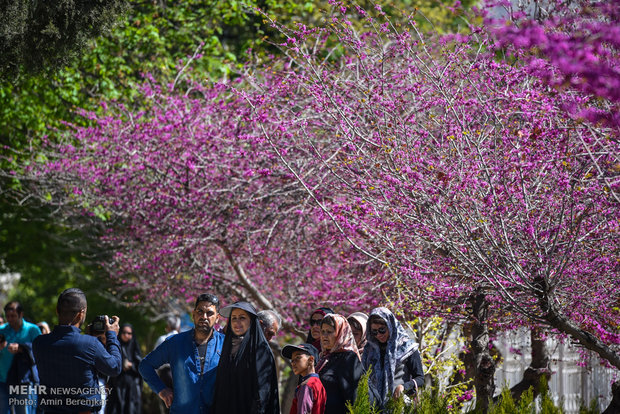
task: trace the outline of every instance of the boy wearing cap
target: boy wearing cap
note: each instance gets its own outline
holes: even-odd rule
[[[325,390],[318,376],[315,372],[314,367],[318,359],[318,350],[311,344],[304,343],[299,345],[288,345],[283,348],[282,352],[282,356],[291,360],[292,369],[295,374],[301,376],[301,380],[296,390],[292,405],[289,414],[323,414],[325,410],[326,398]]]

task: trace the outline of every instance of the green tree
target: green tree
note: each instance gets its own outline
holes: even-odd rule
[[[18,0],[0,2],[0,55],[4,56],[0,63],[0,78],[11,78],[22,72],[37,72],[57,68],[67,63],[89,40],[102,34],[110,29],[118,17],[126,8],[126,0],[77,1],[73,0],[53,1],[40,1]]]

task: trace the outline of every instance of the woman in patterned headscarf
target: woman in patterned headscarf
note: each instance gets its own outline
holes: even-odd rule
[[[321,325],[321,344],[322,348],[316,370],[325,389],[327,398],[325,410],[325,414],[341,414],[346,412],[346,401],[353,403],[355,399],[357,385],[362,374],[361,360],[354,337],[349,324],[344,316],[337,314],[328,314],[323,319]]]
[[[362,359],[363,369],[367,370],[372,366],[372,372],[369,378],[370,393],[378,407],[383,408],[391,396],[397,397],[403,393],[414,394],[424,383],[424,379],[421,360],[418,350],[418,344],[412,339],[390,311],[384,307],[379,307],[371,311],[366,329],[367,341]]]

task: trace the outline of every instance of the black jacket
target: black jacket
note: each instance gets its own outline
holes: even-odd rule
[[[351,351],[345,351],[343,352],[335,353],[330,356],[328,361],[318,374],[325,389],[327,398],[325,414],[342,414],[346,413],[346,401],[355,402],[357,386],[363,370],[361,362],[356,354]]]
[[[37,368],[35,364],[31,343],[26,343],[22,344],[19,344],[19,352],[14,355],[12,363],[7,375],[6,383],[10,385],[16,385],[38,383],[39,379]]]
[[[222,349],[216,376],[213,413],[218,414],[280,414],[278,391],[278,385],[274,357],[267,341],[257,320],[255,309],[249,304],[245,302],[237,302],[229,307],[242,309],[250,315],[251,324],[246,333],[235,356],[232,355],[232,345],[234,334],[231,328],[227,329]]]

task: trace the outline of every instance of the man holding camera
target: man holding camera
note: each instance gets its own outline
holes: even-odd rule
[[[38,366],[41,387],[39,394],[39,406],[44,413],[85,413],[99,411],[102,403],[101,392],[98,383],[98,373],[110,376],[117,376],[122,371],[122,361],[119,342],[117,336],[119,330],[118,317],[114,316],[110,319],[106,316],[96,318],[91,328],[93,334],[98,328],[105,332],[106,346],[94,336],[80,334],[80,328],[86,320],[87,304],[85,295],[80,289],[70,288],[62,292],[58,299],[57,308],[59,323],[50,334],[37,337],[33,343],[33,352]]]
[[[223,334],[215,330],[214,326],[218,319],[219,301],[215,295],[209,294],[200,294],[196,300],[193,313],[194,329],[176,334],[167,339],[144,358],[139,365],[139,372],[151,388],[164,402],[170,409],[170,414],[208,414],[212,406],[216,373],[224,338]],[[170,364],[173,385],[174,389],[168,388],[157,374],[156,369],[167,363]]]

